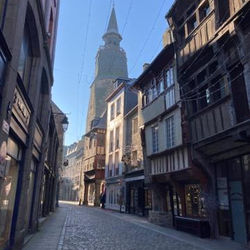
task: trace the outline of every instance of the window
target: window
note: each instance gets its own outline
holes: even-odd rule
[[[114,136],[114,132],[112,131],[110,131],[110,136],[109,147],[109,151],[112,152],[113,150],[113,144]]]
[[[112,175],[112,166],[113,168],[112,159],[112,155],[110,155],[109,158],[108,171],[108,176],[111,177]]]
[[[173,116],[167,119],[166,120],[166,147],[169,148],[173,147],[175,143],[174,138],[174,118]]]
[[[45,111],[47,110],[47,108],[49,101],[49,85],[47,76],[45,72],[45,71],[42,72],[41,81],[39,100],[39,103],[37,112],[37,116],[40,121],[42,121],[44,116],[47,115]]]
[[[197,79],[199,85],[200,84],[206,80],[207,76],[206,69],[204,70],[197,75]]]
[[[207,1],[200,7],[199,11],[200,21],[201,21],[206,17],[209,15],[211,9],[210,8],[209,2]]]
[[[180,38],[180,42],[184,42],[185,40],[185,30],[184,26],[181,28],[180,29],[178,32]]]
[[[147,93],[148,95],[148,103],[152,102],[153,98],[153,93],[152,89],[149,89]]]
[[[156,126],[152,127],[152,152],[154,153],[158,152],[159,149],[158,144],[158,130],[159,128],[157,124]]]
[[[219,79],[220,80],[216,79],[213,81],[212,82],[211,90],[212,100],[214,102],[220,99],[226,95],[226,87],[227,77],[225,76],[221,77],[220,75],[219,77]]]
[[[157,88],[155,84],[154,84],[151,90],[152,90],[152,99],[153,101],[156,97],[157,99],[158,93],[157,92]]]
[[[157,95],[160,95],[164,90],[164,82],[162,78],[157,82],[156,89],[157,87]]]
[[[171,67],[167,70],[166,71],[166,86],[167,88],[173,85],[174,83],[174,69],[175,68]]]
[[[91,149],[92,145],[92,138],[90,136],[89,143],[89,149]]]
[[[148,102],[148,100],[147,91],[143,94],[142,98],[142,102],[144,102],[142,104],[144,108],[147,104]]]
[[[114,118],[114,110],[115,106],[114,108],[114,102],[111,106],[110,113],[110,120],[113,120]]]
[[[196,8],[196,4],[193,4],[187,11],[187,16],[189,16],[194,12]]]
[[[119,144],[120,139],[119,141],[120,137],[120,127],[117,127],[116,130],[116,136],[115,134],[116,138],[115,147],[117,150],[120,146],[120,142]]]
[[[135,134],[138,132],[138,117],[137,117],[133,119],[132,122],[132,133]]]
[[[152,191],[146,188],[145,189],[144,193],[145,201],[145,208],[150,209],[152,209]]]
[[[198,25],[198,23],[195,15],[193,16],[189,19],[187,24],[188,28],[188,33],[191,33]]]
[[[186,212],[187,216],[194,217],[204,217],[206,214],[204,203],[204,200],[201,194],[201,189],[199,184],[189,184],[185,185],[185,194],[186,208]]]
[[[132,166],[137,166],[138,165],[137,162],[137,151],[133,151],[132,154]]]
[[[4,79],[4,75],[6,66],[6,61],[4,56],[0,53],[0,85],[3,84]]]
[[[175,103],[175,92],[174,87],[170,88],[169,88],[166,93],[165,99],[166,103],[166,109],[168,109],[174,105]]]
[[[23,40],[21,45],[21,49],[19,59],[18,68],[18,72],[23,81],[24,85],[26,88],[27,89],[29,85],[30,75],[32,63],[32,53],[31,48],[30,35],[27,26],[27,24],[25,24],[24,32],[23,36]]]
[[[115,175],[119,175],[119,152],[116,152],[115,155]]]
[[[206,107],[210,102],[210,90],[209,90],[207,85],[203,87],[199,92],[199,108],[202,109]]]
[[[229,0],[221,0],[219,1],[218,1],[219,17],[219,22],[221,23],[225,21],[230,15],[230,11]]]
[[[119,98],[116,103],[116,116],[118,116],[121,112],[121,98]]]

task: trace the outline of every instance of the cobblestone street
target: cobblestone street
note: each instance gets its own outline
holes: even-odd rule
[[[65,250],[86,249],[90,250],[99,249],[113,250],[128,249],[150,249],[193,250],[231,250],[243,249],[236,244],[230,241],[226,241],[212,240],[208,239],[204,240],[188,234],[150,224],[144,218],[128,215],[106,210],[102,210],[98,208],[91,208],[79,206],[75,204],[69,204],[63,203],[55,214],[51,215],[41,228],[24,247],[25,250],[40,250],[44,249],[48,250],[56,249]]]

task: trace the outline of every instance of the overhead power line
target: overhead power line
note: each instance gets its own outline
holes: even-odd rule
[[[133,71],[135,68],[145,48],[152,34],[153,30],[154,30],[160,16],[162,10],[166,2],[166,0],[163,0],[163,1],[158,12],[157,13],[157,14],[151,28],[149,31],[148,35],[147,36],[139,53],[136,59],[134,64],[129,71],[129,73],[133,72]]]

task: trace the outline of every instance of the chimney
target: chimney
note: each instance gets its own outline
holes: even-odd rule
[[[143,71],[144,71],[151,65],[148,63],[144,63],[143,66]]]

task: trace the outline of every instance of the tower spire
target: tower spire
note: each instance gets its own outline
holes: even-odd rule
[[[120,36],[119,32],[116,15],[114,6],[114,2],[113,1],[113,6],[109,21],[106,33],[103,35],[103,39],[104,39],[106,45],[108,44],[119,45],[119,44],[122,39],[121,34]]]
[[[113,5],[113,6],[111,14],[109,21],[108,27],[107,29],[107,33],[114,32],[114,33],[118,33],[119,35],[117,20],[114,6],[114,2]]]

